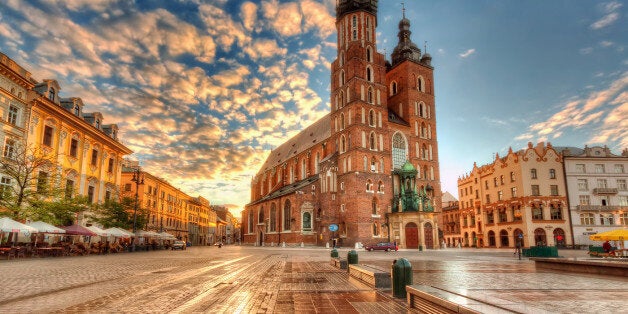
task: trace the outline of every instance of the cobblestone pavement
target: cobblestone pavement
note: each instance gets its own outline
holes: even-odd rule
[[[163,251],[128,253],[97,256],[0,260],[0,313],[284,313],[408,313],[405,300],[392,298],[390,291],[375,290],[349,278],[345,272],[329,265],[329,250],[323,249],[225,246],[221,249],[214,247],[192,247],[185,251]],[[628,313],[628,280],[624,278],[536,270],[532,261],[513,258],[512,251],[450,249],[437,251],[359,252],[359,262],[389,269],[394,259],[404,257],[412,262],[415,284],[424,284],[492,303],[511,304],[511,309],[525,313]],[[340,256],[345,257],[349,249],[340,249]],[[585,254],[578,251],[566,251],[572,255]]]

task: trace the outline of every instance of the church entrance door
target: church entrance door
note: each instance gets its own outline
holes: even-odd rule
[[[407,223],[405,227],[405,232],[406,248],[411,249],[418,249],[418,228],[416,224],[414,223]]]
[[[425,223],[424,228],[424,234],[426,249],[434,249],[433,229],[431,223],[427,222],[429,223]]]

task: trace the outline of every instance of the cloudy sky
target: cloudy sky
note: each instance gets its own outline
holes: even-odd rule
[[[0,2],[0,50],[30,71],[37,80],[53,78],[61,82],[61,97],[82,97],[88,111],[102,111],[106,123],[117,123],[121,129],[120,136],[148,172],[165,178],[192,196],[202,195],[215,204],[229,204],[236,214],[250,199],[250,180],[273,149],[329,111],[329,70],[336,51],[334,0],[150,0],[4,0]],[[626,3],[581,0],[521,1],[428,1],[406,0],[406,15],[412,21],[413,41],[432,55],[435,68],[436,101],[442,188],[457,196],[456,179],[471,170],[474,161],[483,164],[492,160],[494,154],[525,147],[528,142],[548,141],[557,146],[608,145],[615,154],[628,147],[628,24]],[[389,55],[396,44],[402,0],[380,0],[378,27],[378,50]]]

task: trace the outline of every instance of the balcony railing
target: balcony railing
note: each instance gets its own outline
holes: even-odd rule
[[[580,211],[611,211],[623,209],[628,209],[628,206],[611,206],[591,205],[578,205],[577,204],[576,209]]]
[[[618,189],[616,188],[594,188],[593,190],[593,194],[602,195],[609,195],[616,194],[618,193]]]

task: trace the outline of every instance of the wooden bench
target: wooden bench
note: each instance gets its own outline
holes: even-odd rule
[[[330,263],[333,266],[340,269],[347,269],[347,260],[341,260],[340,258],[332,257]]]
[[[390,272],[373,266],[357,264],[349,264],[348,267],[349,276],[357,279],[375,288],[391,288],[391,277]]]

